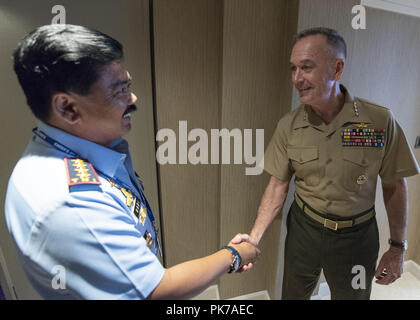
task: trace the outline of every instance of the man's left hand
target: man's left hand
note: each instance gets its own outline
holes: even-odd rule
[[[400,278],[403,272],[404,251],[397,248],[392,247],[386,252],[385,252],[381,259],[375,274],[376,279],[376,283],[384,285],[388,285],[392,283],[399,278]]]

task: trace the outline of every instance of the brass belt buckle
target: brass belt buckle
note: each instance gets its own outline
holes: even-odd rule
[[[328,228],[332,230],[337,231],[338,227],[338,222],[333,221],[328,219],[325,219],[324,222],[324,227]]]

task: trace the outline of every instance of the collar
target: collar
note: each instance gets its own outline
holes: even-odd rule
[[[334,120],[327,126],[322,120],[313,110],[310,105],[301,105],[298,112],[297,119],[293,125],[293,129],[311,126],[319,130],[327,133],[327,135],[331,134],[347,123],[371,123],[372,121],[364,107],[360,101],[352,96],[345,86],[340,85],[340,89],[344,94],[345,99],[343,107]]]
[[[124,161],[127,155],[113,150],[111,148],[116,146],[125,141],[124,139],[120,138],[112,141],[109,148],[100,145],[82,138],[74,136],[66,132],[51,126],[41,121],[38,124],[38,128],[46,134],[72,150],[81,157],[89,161],[93,166],[107,175],[114,177],[120,165],[124,165]]]

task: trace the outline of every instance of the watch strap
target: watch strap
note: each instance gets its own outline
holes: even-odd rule
[[[233,261],[228,272],[229,273],[235,272],[238,270],[242,263],[242,259],[239,253],[236,249],[231,246],[225,246],[221,249],[227,249],[231,253],[233,257]]]
[[[391,246],[396,247],[400,249],[405,251],[406,249],[407,251],[407,240],[405,240],[402,242],[398,242],[391,239],[390,238],[388,242]]]

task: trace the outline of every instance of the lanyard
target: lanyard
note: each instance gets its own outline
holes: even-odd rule
[[[68,154],[73,157],[82,158],[82,157],[72,150],[54,139],[49,136],[42,131],[35,127],[32,131],[35,135],[52,146],[58,150]],[[118,185],[122,186],[126,189],[130,190],[134,194],[135,194],[128,185],[119,179],[111,177],[103,172],[95,168],[96,171],[104,177],[113,181]],[[143,193],[142,190],[139,190],[140,200],[145,204],[147,208],[147,212],[148,216],[154,226],[155,220],[148,202]]]
[[[49,136],[42,131],[35,127],[32,131],[35,135],[58,150],[76,158],[83,158],[72,150]],[[146,206],[147,211],[147,215],[150,220],[156,236],[156,244],[157,252],[161,258],[163,257],[162,250],[158,236],[158,232],[153,214],[149,204],[143,193],[143,189],[140,187],[139,193],[141,202],[143,202]],[[108,179],[115,182],[116,184],[121,186],[135,194],[128,185],[119,179],[111,177],[100,170],[95,168],[96,172]]]

